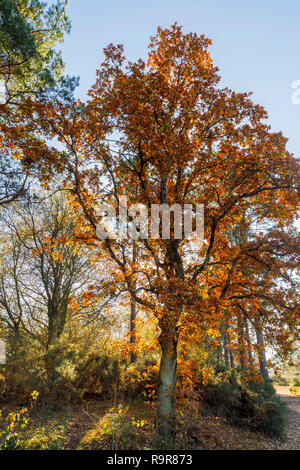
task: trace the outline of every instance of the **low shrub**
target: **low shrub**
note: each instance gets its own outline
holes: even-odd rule
[[[101,450],[129,450],[144,449],[146,442],[151,434],[152,426],[148,419],[142,418],[138,419],[128,412],[130,407],[121,405],[111,408],[101,419],[94,428],[87,433],[81,441],[78,448],[80,450],[86,449]]]
[[[223,416],[232,424],[246,426],[254,430],[263,432],[271,436],[278,437],[282,437],[285,429],[285,424],[286,406],[276,394],[274,389],[270,381],[251,381],[243,372],[233,369],[217,373],[211,377],[206,384],[200,386],[201,394],[201,405],[202,413],[209,412],[219,416]]]
[[[21,405],[33,389],[39,390],[40,402],[51,401],[57,404],[67,401],[78,402],[84,397],[96,397],[102,400],[111,400],[114,404],[126,399],[149,399],[152,395],[157,379],[157,358],[146,356],[140,357],[135,364],[129,365],[126,359],[122,359],[118,351],[96,350],[83,351],[71,344],[69,345],[63,338],[47,350],[43,349],[38,342],[24,340],[20,342],[17,349],[9,351],[6,364],[0,377],[0,394],[9,400],[13,400]]]
[[[296,396],[296,395],[300,394],[300,375],[298,374],[297,374],[292,377],[292,381],[291,381],[289,389],[291,394]]]

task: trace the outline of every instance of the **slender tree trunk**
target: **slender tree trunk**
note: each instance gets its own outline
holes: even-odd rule
[[[244,328],[241,320],[238,320],[239,324],[238,326],[239,332],[239,347],[240,365],[242,370],[246,370],[246,365],[245,361],[246,357],[245,353],[244,336]]]
[[[18,381],[15,380],[18,378],[18,361],[22,352],[22,347],[20,330],[19,323],[14,323],[14,328],[11,333],[13,333],[9,336],[8,345],[8,352],[5,363],[3,367],[5,374],[5,387],[7,396],[12,393],[13,394],[18,393]]]
[[[249,327],[247,319],[246,322],[246,329],[245,327],[246,333],[246,337],[248,348],[248,359],[250,366],[253,362],[253,360],[251,348],[251,344],[249,332]]]
[[[269,376],[268,371],[266,366],[267,364],[265,352],[264,338],[263,337],[262,324],[261,320],[259,320],[256,325],[255,327],[257,342],[258,360],[259,358],[260,371],[263,379],[265,380],[269,378]]]
[[[229,351],[227,347],[228,341],[228,332],[227,334],[228,325],[227,320],[224,325],[221,328],[222,338],[223,346],[223,350],[224,364],[226,369],[229,369]],[[226,315],[227,317],[227,314]]]
[[[222,344],[219,344],[216,348],[216,354],[217,364],[222,365],[220,366],[224,365],[223,351]]]
[[[229,350],[230,366],[232,368],[234,368],[234,355],[232,351],[230,350]]]
[[[137,355],[135,350],[136,342],[135,327],[136,329],[136,318],[137,308],[135,300],[131,299],[130,306],[130,344],[131,348],[130,357],[130,363],[133,364],[137,361]],[[136,245],[134,240],[131,242],[133,243],[132,250],[132,262],[135,263],[136,261]]]
[[[227,369],[229,369],[229,351],[227,347],[228,342],[227,333],[225,330],[223,337],[224,356],[224,361],[226,370]]]
[[[136,302],[133,300],[131,300],[130,309],[131,307],[130,316],[130,344],[132,348],[130,354],[130,363],[133,364],[137,361],[137,355],[135,350],[134,350],[136,343],[136,337],[135,333],[136,323]]]
[[[49,349],[49,347],[55,343],[55,339],[57,335],[56,336],[55,329],[55,322],[53,317],[52,314],[49,318],[48,323],[48,328],[47,345],[47,349]]]

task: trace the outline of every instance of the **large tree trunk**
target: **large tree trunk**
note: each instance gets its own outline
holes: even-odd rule
[[[174,432],[175,408],[176,402],[175,398],[176,388],[177,351],[177,333],[175,327],[167,332],[162,332],[160,337],[161,351],[161,358],[159,374],[158,393],[158,428],[159,434],[163,436],[165,439],[172,440]]]
[[[67,312],[65,311],[61,311],[63,312],[51,312],[48,319],[48,329],[47,348],[51,347],[50,346],[55,344],[59,339],[64,330],[66,323],[67,316]]]
[[[260,371],[263,379],[265,380],[269,378],[269,374],[268,374],[266,357],[265,352],[265,348],[263,334],[262,327],[262,323],[259,319],[256,326],[255,327],[257,342],[258,360],[259,358]]]
[[[67,318],[67,305],[66,308],[62,308],[62,310],[53,309],[50,308],[48,312],[48,326],[47,349],[44,356],[45,365],[47,372],[49,383],[52,387],[55,383],[57,375],[56,368],[59,358],[56,351],[52,347],[57,344],[64,330],[66,324]]]
[[[47,349],[58,341],[62,334],[65,328],[67,322],[68,300],[69,296],[69,292],[65,292],[64,295],[60,295],[55,292],[52,297],[48,302],[48,313],[47,311],[48,319],[48,328]]]
[[[173,281],[177,278],[178,283],[182,283],[184,279],[184,272],[182,259],[178,251],[178,240],[169,240],[166,258],[169,269],[169,273],[173,273],[172,280],[169,291],[170,295],[170,299],[177,299],[176,303],[172,305],[166,305],[167,310],[161,318],[159,325],[161,329],[159,340],[161,348],[161,358],[159,374],[158,393],[158,407],[157,411],[158,425],[158,432],[161,436],[164,448],[172,448],[175,439],[176,431],[176,382],[177,360],[178,331],[177,324],[180,318],[183,306],[183,301],[181,295],[178,296],[177,283]],[[161,202],[166,203],[163,199]]]

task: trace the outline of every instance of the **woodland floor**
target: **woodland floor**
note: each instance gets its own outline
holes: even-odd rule
[[[192,424],[192,429],[188,430],[193,432],[194,446],[195,449],[234,449],[239,450],[243,449],[288,450],[300,450],[300,396],[291,396],[288,387],[279,386],[275,388],[282,400],[286,402],[288,407],[288,422],[286,435],[284,439],[270,439],[263,434],[254,432],[243,428],[227,424],[226,421],[218,417],[204,417],[198,418],[198,422]],[[99,423],[99,418],[104,415],[107,409],[107,405],[98,402],[89,402],[81,409],[66,433],[66,438],[62,446],[63,449],[92,448],[102,448],[89,441],[89,437],[97,427]],[[129,409],[129,414],[142,418],[154,419],[155,413],[154,408],[140,404],[134,405]],[[145,448],[150,448],[151,437],[147,435],[147,429],[145,429],[144,440]],[[148,441],[149,447],[146,446]]]
[[[107,422],[107,413],[113,404],[94,399],[86,401],[79,406],[67,407],[60,410],[54,410],[50,407],[36,412],[30,417],[30,425],[24,437],[23,449],[111,449],[111,442],[98,430],[103,429],[103,423]],[[287,432],[284,439],[272,439],[263,434],[251,431],[244,427],[232,426],[220,417],[212,416],[195,416],[187,420],[188,424],[178,443],[178,449],[201,449],[205,450],[214,449],[253,450],[257,449],[274,450],[300,450],[300,396],[291,396],[288,387],[277,386],[276,389],[282,400],[288,404],[288,419]],[[117,448],[124,448],[129,450],[138,449],[152,449],[153,425],[155,418],[155,404],[147,405],[141,402],[134,402],[129,407],[126,417],[129,422],[141,420],[145,420],[145,425],[134,429],[134,434],[125,427],[123,431],[125,441]]]

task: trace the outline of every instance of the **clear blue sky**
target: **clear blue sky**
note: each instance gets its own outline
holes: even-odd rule
[[[140,57],[146,58],[149,35],[154,35],[158,26],[167,27],[176,21],[183,26],[184,32],[194,32],[205,35],[213,40],[211,54],[215,64],[219,67],[223,85],[238,91],[254,91],[253,100],[264,106],[269,114],[269,121],[273,130],[281,130],[289,140],[288,149],[300,158],[300,104],[291,104],[292,82],[300,79],[300,0],[155,0],[149,1],[139,0],[70,0],[69,15],[72,22],[72,30],[62,46],[63,56],[66,63],[68,75],[80,75],[80,85],[76,95],[84,100],[87,91],[94,82],[96,69],[103,59],[102,49],[110,43],[124,43],[126,56],[132,61]]]

